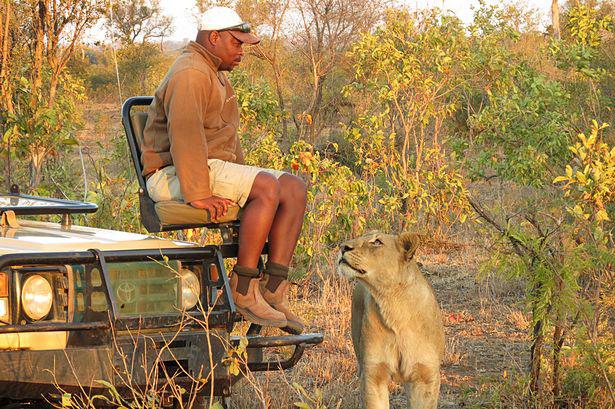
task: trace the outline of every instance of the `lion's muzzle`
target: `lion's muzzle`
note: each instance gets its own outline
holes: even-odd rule
[[[352,253],[353,247],[352,247],[345,243],[340,246],[340,251],[337,258],[337,267],[338,273],[342,275],[350,278],[366,274],[365,270],[357,267],[352,263],[352,259],[356,261],[357,257],[356,255]]]

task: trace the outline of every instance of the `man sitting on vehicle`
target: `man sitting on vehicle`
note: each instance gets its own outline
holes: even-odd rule
[[[214,220],[225,215],[230,204],[236,203],[243,208],[239,237],[239,251],[230,281],[235,303],[239,312],[249,321],[265,326],[286,327],[291,332],[300,333],[303,329],[303,322],[288,309],[288,268],[301,230],[306,203],[306,185],[300,178],[284,172],[244,165],[244,159],[237,133],[239,118],[237,99],[224,71],[230,71],[241,63],[244,44],[256,44],[261,40],[250,32],[250,27],[234,10],[224,7],[214,7],[202,14],[196,41],[190,42],[183,53],[177,58],[155,93],[154,99],[149,108],[142,149],[142,161],[149,195],[155,201],[181,200],[196,208],[206,209]],[[262,279],[257,268],[260,254],[268,237],[269,255]]]

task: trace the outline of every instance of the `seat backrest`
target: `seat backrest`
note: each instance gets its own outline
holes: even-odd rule
[[[147,120],[147,112],[132,108],[149,106],[153,100],[152,96],[138,96],[127,99],[122,106],[122,120],[139,186],[140,219],[145,228],[151,233],[201,227],[216,228],[222,230],[223,241],[232,243],[236,241],[239,228],[238,215],[238,207],[229,212],[228,222],[212,222],[205,210],[192,208],[188,205],[182,203],[166,202],[156,204],[148,195],[145,178],[143,176],[143,166],[141,162],[141,150],[143,139],[143,133]],[[197,221],[192,223],[185,220],[186,215]]]
[[[145,228],[150,232],[159,232],[163,230],[163,226],[157,214],[154,201],[149,196],[147,192],[146,182],[142,173],[143,169],[141,161],[141,149],[143,138],[143,132],[147,118],[147,113],[136,109],[133,113],[133,108],[149,106],[153,100],[153,97],[147,96],[138,96],[127,99],[122,106],[122,122],[125,132],[139,186],[140,219]]]
[[[130,150],[133,163],[137,175],[137,179],[140,187],[147,195],[145,180],[142,174],[143,168],[141,161],[141,147],[143,139],[143,131],[147,118],[147,113],[143,111],[133,111],[133,107],[140,107],[149,106],[154,98],[150,96],[138,96],[127,99],[122,106],[122,121]]]

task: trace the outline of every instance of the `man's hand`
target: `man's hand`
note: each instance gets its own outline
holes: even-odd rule
[[[196,208],[208,210],[213,221],[217,219],[226,215],[228,210],[228,206],[235,204],[230,200],[225,198],[221,198],[216,196],[212,196],[205,199],[201,199],[190,202],[190,205]]]

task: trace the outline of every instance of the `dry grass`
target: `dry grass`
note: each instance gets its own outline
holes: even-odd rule
[[[310,325],[307,331],[325,333],[325,339],[323,343],[307,351],[302,359],[291,371],[256,374],[257,385],[265,391],[267,407],[274,408],[292,408],[294,402],[309,401],[310,398],[318,401],[318,390],[323,396],[319,403],[311,402],[310,407],[343,408],[358,407],[358,386],[356,376],[356,367],[350,339],[350,302],[352,286],[347,281],[331,276],[324,281],[317,292],[307,290],[298,292],[299,288],[295,287],[293,297],[293,308],[303,316]],[[254,385],[242,382],[233,389],[233,408],[251,408],[264,407],[254,402]],[[309,396],[303,396],[292,384],[297,383],[307,391]],[[277,330],[269,330],[266,334],[274,335]]]
[[[442,372],[441,408],[464,407],[464,397],[468,390],[479,389],[482,381],[501,377],[502,372],[521,369],[527,361],[527,318],[520,309],[517,284],[508,289],[502,282],[495,291],[485,291],[485,284],[493,289],[494,285],[476,279],[480,256],[475,248],[464,246],[459,248],[433,249],[422,249],[417,260],[423,264],[423,271],[434,287],[443,312],[447,340]],[[233,389],[232,407],[237,409],[276,408],[293,408],[295,402],[306,401],[311,408],[337,408],[354,409],[360,406],[356,363],[350,337],[350,304],[352,284],[331,274],[320,284],[310,283],[293,289],[293,306],[310,324],[308,331],[325,333],[325,341],[320,345],[308,350],[296,367],[284,373],[278,372],[255,374],[255,385],[241,380]],[[406,400],[401,388],[391,383],[391,408],[406,408]],[[312,401],[301,395],[293,383],[301,385],[307,392]],[[260,389],[265,399],[260,402],[256,401],[255,387]],[[323,270],[333,271],[332,266],[326,266]],[[277,333],[272,329],[269,334]]]

